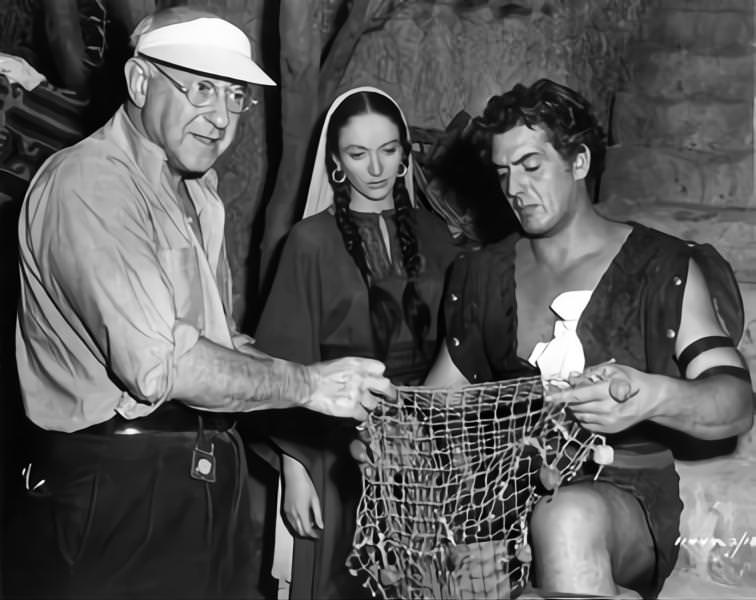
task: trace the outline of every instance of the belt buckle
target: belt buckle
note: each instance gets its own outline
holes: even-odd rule
[[[117,427],[112,431],[116,435],[134,435],[146,433],[142,428],[131,425],[127,425],[122,427]]]

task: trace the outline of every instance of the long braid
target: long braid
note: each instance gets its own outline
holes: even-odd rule
[[[402,303],[405,321],[409,328],[417,349],[424,355],[424,340],[430,330],[431,316],[429,307],[420,297],[415,284],[423,266],[423,261],[418,249],[415,212],[411,204],[403,178],[398,177],[394,187],[394,192],[398,238],[401,251],[404,269],[407,277],[407,281],[402,297]]]
[[[371,277],[360,235],[356,225],[352,220],[349,210],[349,206],[350,198],[348,181],[340,183],[332,182],[332,186],[334,190],[334,199],[335,215],[338,227],[344,241],[345,247],[355,262],[365,283],[369,286],[371,285]]]
[[[430,329],[431,315],[429,307],[421,300],[416,287],[416,281],[423,268],[423,262],[418,250],[416,231],[416,218],[403,177],[397,177],[393,189],[397,231],[403,265],[407,280],[402,297],[402,306],[385,290],[374,283],[367,261],[360,234],[352,219],[349,208],[350,200],[350,185],[347,179],[340,183],[330,179],[333,190],[336,220],[347,250],[355,262],[367,286],[371,326],[374,348],[378,359],[386,359],[392,338],[399,332],[403,314],[416,346],[422,355],[424,348],[424,340]],[[404,156],[409,158],[411,150],[406,124],[397,105],[391,99],[373,92],[360,92],[346,98],[333,113],[328,127],[325,160],[328,173],[333,173],[337,166],[334,156],[338,155],[338,140],[339,132],[352,116],[374,112],[385,116],[395,123],[399,130]]]
[[[349,209],[350,196],[349,191],[349,185],[346,181],[341,183],[332,182],[334,193],[334,203],[336,220],[347,250],[357,266],[368,289],[368,300],[371,328],[376,358],[384,361],[388,353],[392,337],[397,333],[401,319],[401,311],[398,305],[391,295],[379,286],[374,285],[367,261],[361,237],[357,227],[353,221]]]

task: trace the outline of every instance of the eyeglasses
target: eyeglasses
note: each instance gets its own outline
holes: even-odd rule
[[[152,60],[148,61],[183,94],[192,105],[199,108],[208,106],[214,103],[220,92],[218,87],[212,82],[208,80],[194,80],[189,88],[177,80]],[[226,87],[221,89],[225,95],[226,107],[230,112],[238,114],[246,111],[258,103],[257,99],[253,98],[247,89],[242,87]]]

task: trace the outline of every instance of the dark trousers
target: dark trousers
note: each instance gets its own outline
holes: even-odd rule
[[[44,451],[33,460],[28,485],[31,489],[43,478],[45,483],[24,493],[13,508],[6,544],[7,560],[6,597],[49,598],[121,598],[164,599],[197,598],[251,598],[254,594],[255,577],[246,461],[239,435],[233,429],[226,432],[206,432],[213,442],[216,461],[216,482],[209,483],[189,477],[196,433],[150,433],[135,435],[102,435],[47,433],[41,436]]]

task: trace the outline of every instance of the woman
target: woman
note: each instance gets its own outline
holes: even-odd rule
[[[458,252],[442,220],[414,205],[411,150],[408,126],[400,109],[390,97],[374,87],[353,88],[335,100],[325,117],[303,218],[288,235],[274,283],[256,334],[258,346],[267,353],[306,363],[349,355],[379,358],[387,364],[387,375],[396,384],[420,384],[435,355],[437,318],[446,267]],[[345,564],[355,528],[355,513],[361,490],[360,474],[347,448],[355,434],[354,423],[322,418],[304,410],[284,415],[274,424],[271,438],[281,454],[283,489],[283,511],[294,538],[291,598],[355,598],[367,595],[359,580],[348,573]]]

